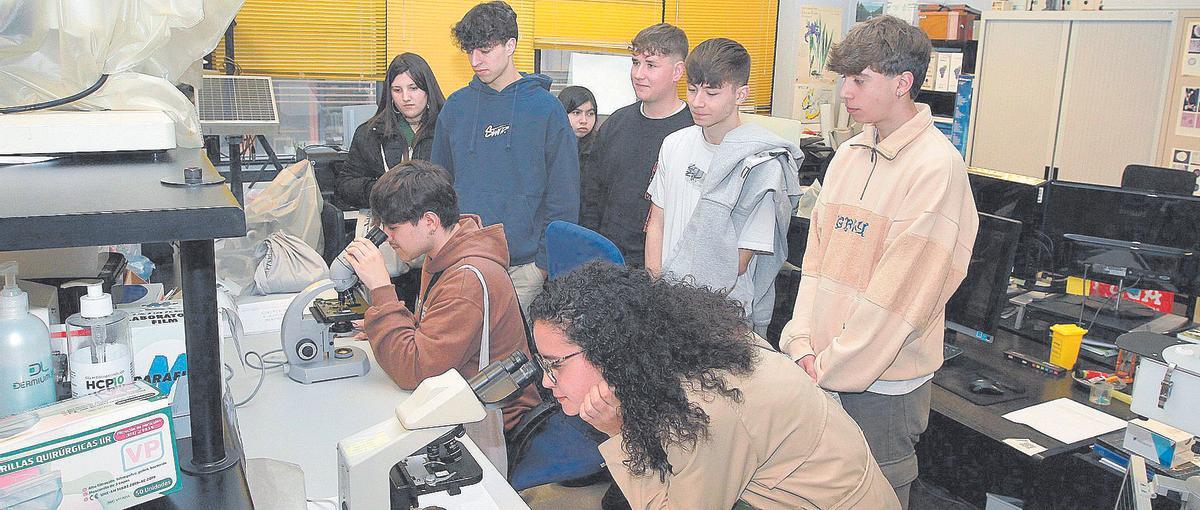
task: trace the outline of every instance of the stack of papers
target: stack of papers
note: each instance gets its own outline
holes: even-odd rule
[[[1123,428],[1127,425],[1126,421],[1067,398],[1061,398],[1055,400],[1032,406],[1005,414],[1003,417],[1011,421],[1027,425],[1063,443],[1070,444],[1082,441]]]

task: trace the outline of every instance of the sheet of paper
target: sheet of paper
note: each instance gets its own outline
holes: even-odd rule
[[[53,156],[0,156],[0,165],[30,164],[34,163],[38,163],[55,159]]]
[[[495,501],[488,493],[481,482],[463,487],[460,495],[451,496],[446,491],[419,496],[418,501],[423,507],[438,506],[449,510],[460,509],[483,510],[500,510]]]
[[[1124,428],[1127,423],[1125,421],[1067,398],[1062,398],[1032,406],[1005,414],[1003,417],[1011,421],[1027,425],[1061,442],[1069,444],[1085,440],[1103,434]]]
[[[1181,74],[1188,76],[1200,76],[1200,23],[1189,23],[1186,43],[1186,50],[1183,55],[1183,61],[1181,67]]]
[[[1047,449],[1029,439],[1023,438],[1010,438],[1002,440],[1004,443],[1025,454],[1031,456],[1042,452]]]
[[[1184,87],[1183,90],[1182,99],[1178,104],[1179,108],[1175,113],[1178,117],[1178,122],[1175,131],[1178,136],[1200,137],[1200,88]]]

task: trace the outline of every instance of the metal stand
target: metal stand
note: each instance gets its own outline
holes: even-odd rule
[[[217,319],[214,241],[210,240],[180,241],[181,281],[184,294],[187,298],[184,302],[185,343],[188,354],[189,392],[192,434],[191,456],[181,458],[181,468],[188,473],[205,474],[221,471],[237,463],[238,457],[227,453],[225,446],[225,436],[222,418],[221,369],[219,335]]]

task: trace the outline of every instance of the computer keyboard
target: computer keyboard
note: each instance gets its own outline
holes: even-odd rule
[[[943,343],[943,360],[947,361],[963,353],[964,349],[955,345],[947,343]]]

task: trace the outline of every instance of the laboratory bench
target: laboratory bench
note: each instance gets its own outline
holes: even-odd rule
[[[9,251],[103,245],[178,242],[180,255],[180,284],[188,299],[185,303],[185,343],[189,358],[191,437],[180,441],[179,460],[184,476],[181,490],[152,502],[150,508],[209,508],[214,504],[223,509],[251,508],[240,452],[236,451],[236,430],[230,431],[223,417],[215,272],[214,239],[244,236],[246,229],[244,212],[225,185],[189,187],[163,185],[163,180],[181,180],[186,167],[200,168],[205,179],[215,178],[218,174],[200,149],[178,149],[145,153],[80,154],[54,158],[41,162],[0,166],[0,190],[6,190],[0,209],[0,251]]]
[[[1002,417],[1007,413],[1060,398],[1067,398],[1124,420],[1135,418],[1128,405],[1115,399],[1105,407],[1088,402],[1088,389],[1074,383],[1069,373],[1056,378],[1004,358],[1004,351],[1012,350],[1043,360],[1048,359],[1050,346],[1000,329],[991,344],[960,334],[947,332],[948,343],[964,348],[962,355],[948,361],[939,372],[972,371],[981,366],[991,373],[1022,385],[1024,390],[1022,398],[985,405],[979,405],[936,383],[932,388],[930,421],[917,446],[920,479],[940,487],[957,497],[983,509],[988,492],[1023,499],[1027,509],[1052,508],[1113,508],[1121,481],[1121,474],[1088,459],[1093,438],[1066,444],[1028,426]],[[1005,443],[1005,439],[1023,439],[1044,449],[1038,452],[1035,447],[1025,451]],[[1177,504],[1161,497],[1155,499],[1155,508],[1178,508]],[[1081,359],[1081,368],[1105,369],[1093,362]]]

